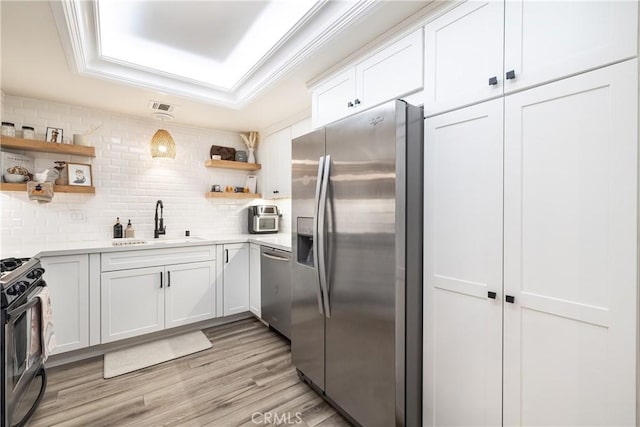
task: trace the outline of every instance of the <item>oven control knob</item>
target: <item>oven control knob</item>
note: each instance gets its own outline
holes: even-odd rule
[[[21,281],[14,284],[14,285],[7,289],[7,293],[12,296],[15,296],[20,295],[26,291],[28,287],[29,283],[25,281]]]
[[[27,275],[28,278],[32,279],[41,277],[44,272],[44,269],[42,268],[35,268],[34,270],[30,271]]]

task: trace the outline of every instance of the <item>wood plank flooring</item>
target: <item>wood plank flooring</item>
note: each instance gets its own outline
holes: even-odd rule
[[[317,427],[350,426],[344,419],[309,387],[299,380],[291,361],[289,344],[254,318],[203,330],[214,345],[211,349],[111,379],[103,380],[103,357],[95,358],[50,369],[47,390],[43,400],[28,425],[32,427],[41,426],[254,426],[288,425]]]

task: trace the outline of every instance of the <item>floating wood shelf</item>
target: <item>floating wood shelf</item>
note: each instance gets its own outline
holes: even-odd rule
[[[204,163],[207,167],[220,168],[240,170],[251,171],[256,171],[261,169],[261,164],[255,163],[240,162],[236,161],[220,160],[208,160]]]
[[[208,192],[205,194],[206,198],[217,198],[240,199],[249,199],[262,198],[262,195],[259,193],[245,193],[223,192]]]
[[[23,151],[42,152],[67,155],[74,155],[88,157],[95,157],[95,147],[89,146],[84,146],[68,144],[53,143],[49,142],[25,139],[2,136],[0,139],[0,148],[14,149]]]
[[[78,186],[58,185],[54,185],[54,195],[56,192],[63,193],[90,194],[95,194],[95,187]],[[27,184],[17,183],[0,183],[0,191],[19,191],[26,192]]]

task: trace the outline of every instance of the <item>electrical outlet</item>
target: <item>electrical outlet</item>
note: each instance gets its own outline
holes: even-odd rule
[[[86,210],[82,210],[72,209],[69,211],[70,217],[70,222],[75,223],[86,223],[87,221],[87,214]]]

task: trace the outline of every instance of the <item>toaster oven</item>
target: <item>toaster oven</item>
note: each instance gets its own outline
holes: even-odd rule
[[[258,205],[256,206],[250,206],[248,214],[248,229],[250,234],[256,234],[277,233],[279,230],[279,212],[277,206],[273,205]]]

